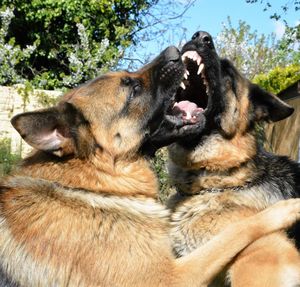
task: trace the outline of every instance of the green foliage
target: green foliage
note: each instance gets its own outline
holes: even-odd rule
[[[267,74],[260,74],[256,76],[253,80],[253,82],[254,82],[261,86],[268,91],[277,94],[281,91],[285,89],[289,86],[296,82],[298,80],[300,80],[300,64],[294,64],[288,66],[284,68],[281,67],[277,67],[272,70]]]
[[[36,48],[35,44],[31,45],[26,45],[23,49],[20,45],[16,44],[15,38],[8,38],[8,32],[9,26],[14,15],[11,10],[7,8],[6,10],[0,11],[1,24],[0,31],[0,84],[5,85],[20,83],[24,83],[24,79],[21,71],[15,68],[17,67],[24,66],[28,65],[28,61]]]
[[[173,187],[172,189],[171,183],[169,179],[167,168],[166,166],[167,164],[168,155],[167,148],[162,148],[156,152],[155,157],[152,161],[152,165],[158,176],[159,182],[159,191],[160,189],[159,197],[160,201],[164,203],[170,195],[172,193],[176,191]]]
[[[0,176],[6,175],[7,174],[11,171],[13,166],[21,159],[20,155],[12,154],[10,149],[11,143],[10,139],[6,138],[2,138],[1,140],[0,138]]]
[[[284,44],[284,40],[276,41],[274,33],[267,36],[263,34],[259,36],[256,30],[252,31],[250,26],[244,21],[239,21],[238,26],[234,27],[229,16],[228,16],[227,21],[223,26],[223,30],[218,34],[216,41],[216,46],[221,56],[230,59],[243,74],[249,79],[253,79],[256,74],[266,73],[277,66],[285,66],[292,63],[296,60],[296,54],[300,56],[300,53],[292,50],[288,44]]]
[[[9,46],[5,51],[14,51],[6,63],[0,63],[1,68],[6,74],[9,67],[13,67],[12,75],[0,77],[0,84],[10,84],[21,83],[25,80],[31,81],[35,87],[47,89],[59,88],[65,86],[70,86],[83,82],[112,67],[121,56],[125,48],[129,46],[135,38],[134,31],[139,27],[143,26],[142,15],[158,0],[116,0],[112,1],[104,0],[35,0],[31,1],[15,0],[1,0],[0,8],[2,12],[1,19],[0,51],[4,46]]]
[[[20,96],[21,96],[23,103],[23,108],[25,112],[26,106],[29,102],[29,98],[31,93],[32,95],[34,88],[33,90],[33,86],[29,83],[31,82],[26,81],[23,85],[18,86],[17,91]]]
[[[28,81],[25,81],[25,83],[20,85],[16,85],[17,90],[18,94],[22,99],[23,105],[22,107],[24,112],[27,111],[27,105],[32,97],[35,97],[40,107],[48,107],[52,106],[56,104],[59,98],[58,96],[53,96],[49,94],[42,90],[35,90],[33,85]]]

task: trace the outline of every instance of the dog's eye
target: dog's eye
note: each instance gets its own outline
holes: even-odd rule
[[[192,36],[192,40],[194,40],[199,37],[200,33],[198,32],[197,32]]]
[[[140,94],[141,90],[141,85],[138,83],[136,83],[132,86],[131,91],[129,98],[131,100],[133,99]]]
[[[137,97],[140,93],[142,89],[141,85],[139,84],[134,84],[131,89],[130,94],[128,98],[129,102],[130,101]]]
[[[129,92],[128,100],[131,100],[135,98],[136,96],[140,95],[142,88],[142,84],[140,80],[140,79],[128,77],[122,79],[122,84],[128,88]]]
[[[141,85],[139,84],[135,84],[132,89],[133,89],[133,91],[135,95],[139,94],[139,93],[141,90]]]

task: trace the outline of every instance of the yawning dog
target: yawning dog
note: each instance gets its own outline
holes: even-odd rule
[[[285,157],[269,154],[258,145],[255,134],[255,124],[262,121],[276,122],[290,116],[293,109],[278,98],[250,82],[240,74],[230,61],[218,58],[211,35],[200,30],[182,49],[182,58],[186,66],[183,83],[176,96],[176,102],[173,106],[173,122],[193,125],[194,119],[202,121],[202,129],[197,136],[187,136],[169,147],[170,160],[169,173],[179,192],[169,201],[173,211],[172,219],[173,223],[172,233],[175,252],[180,256],[186,255],[196,248],[203,245],[226,227],[260,211],[279,200],[297,197],[300,195],[300,174],[299,165]],[[273,286],[295,286],[300,283],[300,257],[292,241],[283,233],[277,233],[262,238],[249,246],[225,269],[228,281],[234,286],[253,287]],[[293,236],[299,244],[300,228],[294,230]],[[212,286],[224,286],[224,279]]]

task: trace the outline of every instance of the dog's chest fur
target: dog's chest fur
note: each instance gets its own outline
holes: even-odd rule
[[[173,162],[170,162],[169,168],[170,174],[176,184],[178,190],[187,192],[193,188],[193,194],[187,195],[182,195],[179,193],[169,199],[169,207],[173,210],[172,217],[172,230],[171,234],[175,253],[179,256],[187,254],[196,247],[203,244],[228,225],[245,217],[255,213],[280,200],[295,197],[299,197],[299,166],[286,158],[260,152],[249,166],[251,178],[246,179],[243,185],[232,187],[213,187],[217,184],[212,184],[210,188],[203,188],[203,178],[210,178],[208,173],[198,170],[189,170],[181,167]],[[299,242],[299,237],[296,231],[296,241]],[[227,176],[228,179],[234,176]],[[215,183],[220,183],[220,181],[215,181]]]
[[[283,198],[278,195],[278,192],[274,192],[275,186],[267,183],[241,189],[227,189],[222,192],[216,191],[190,196],[184,196],[177,194],[169,200],[169,205],[174,211],[171,218],[172,226],[171,235],[174,251],[177,256],[183,256],[189,253],[197,247],[203,245],[227,226],[234,222],[238,221],[245,217],[252,215]]]

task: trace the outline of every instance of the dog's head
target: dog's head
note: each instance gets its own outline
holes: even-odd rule
[[[51,108],[33,112],[29,112],[17,115],[12,120],[13,125],[27,143],[39,150],[62,157],[68,155],[72,155],[76,157],[85,158],[99,150],[105,151],[113,157],[130,156],[140,150],[147,151],[144,147],[151,142],[152,136],[159,127],[175,93],[183,77],[184,67],[178,49],[170,46],[148,65],[133,73],[125,71],[105,74],[71,91],[65,95],[57,106]],[[157,147],[162,146],[158,143]]]
[[[226,170],[239,166],[253,157],[257,150],[257,142],[255,136],[255,123],[262,121],[276,122],[285,118],[292,114],[293,108],[289,106],[278,98],[252,83],[243,76],[239,72],[229,60],[219,58],[215,49],[212,38],[207,32],[200,31],[195,33],[191,41],[187,42],[182,49],[182,59],[185,65],[184,84],[178,91],[175,98],[176,102],[172,111],[176,117],[193,125],[193,118],[197,119],[198,131],[197,136],[187,137],[181,139],[174,145],[170,147],[171,160],[181,166],[191,169],[204,168],[214,170]]]
[[[243,133],[252,128],[254,123],[260,121],[268,121],[275,122],[283,119],[289,116],[293,112],[293,108],[289,106],[278,98],[252,83],[239,73],[232,63],[226,59],[222,59],[217,55],[212,38],[207,32],[199,31],[194,34],[191,41],[187,42],[182,49],[182,59],[186,68],[183,84],[177,93],[173,113],[185,121],[189,121],[192,125],[194,119],[200,119],[205,122],[201,133],[200,129],[198,138],[188,144],[195,145],[200,139],[202,133],[206,134],[215,131],[220,132],[225,138],[233,138],[238,132]]]

